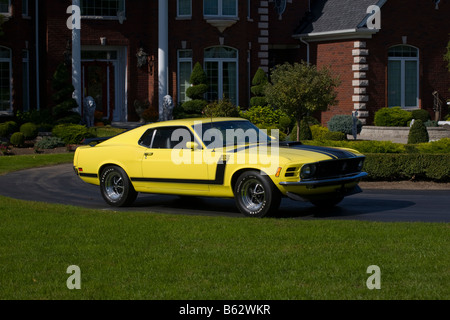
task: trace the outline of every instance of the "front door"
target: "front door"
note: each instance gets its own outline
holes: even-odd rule
[[[83,98],[90,96],[96,101],[96,111],[102,115],[102,117],[112,121],[114,114],[115,96],[114,89],[115,91],[114,83],[114,67],[113,62],[101,61],[82,62],[83,80]]]

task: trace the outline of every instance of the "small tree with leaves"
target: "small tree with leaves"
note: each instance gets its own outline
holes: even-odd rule
[[[267,101],[264,94],[265,88],[268,82],[268,78],[266,74],[263,69],[259,68],[255,74],[255,75],[252,80],[252,84],[251,91],[254,96],[250,100],[250,105],[251,107],[260,106],[265,106],[267,105]]]
[[[287,63],[275,67],[271,74],[271,81],[265,86],[265,93],[268,103],[277,108],[279,108],[287,114],[295,118],[297,125],[297,139],[300,140],[300,121],[307,115],[319,111],[326,111],[329,105],[337,104],[337,94],[335,89],[340,83],[339,79],[332,76],[330,71],[327,67],[319,70],[316,66],[303,62],[291,64]]]

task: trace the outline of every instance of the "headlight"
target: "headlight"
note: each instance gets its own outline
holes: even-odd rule
[[[301,170],[300,175],[302,179],[307,179],[313,177],[316,171],[316,166],[313,164],[307,164],[303,166]]]
[[[363,167],[364,163],[364,162],[363,158],[362,160],[360,160],[357,167],[358,171],[361,171]]]

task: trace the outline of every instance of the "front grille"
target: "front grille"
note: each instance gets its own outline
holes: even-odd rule
[[[298,167],[291,167],[286,169],[285,177],[293,177],[298,176],[298,172],[295,171],[298,170]]]
[[[359,173],[362,167],[359,165],[362,159],[363,161],[365,157],[356,157],[356,158],[325,161],[319,162],[317,163],[316,172],[314,176],[315,179],[323,179],[336,177],[349,175]]]

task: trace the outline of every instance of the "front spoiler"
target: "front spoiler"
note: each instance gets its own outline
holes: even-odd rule
[[[319,180],[307,180],[292,182],[280,182],[280,185],[289,187],[290,186],[305,186],[309,188],[321,187],[346,184],[353,182],[358,181],[368,176],[367,172],[361,172],[361,173],[354,175],[336,178]]]

